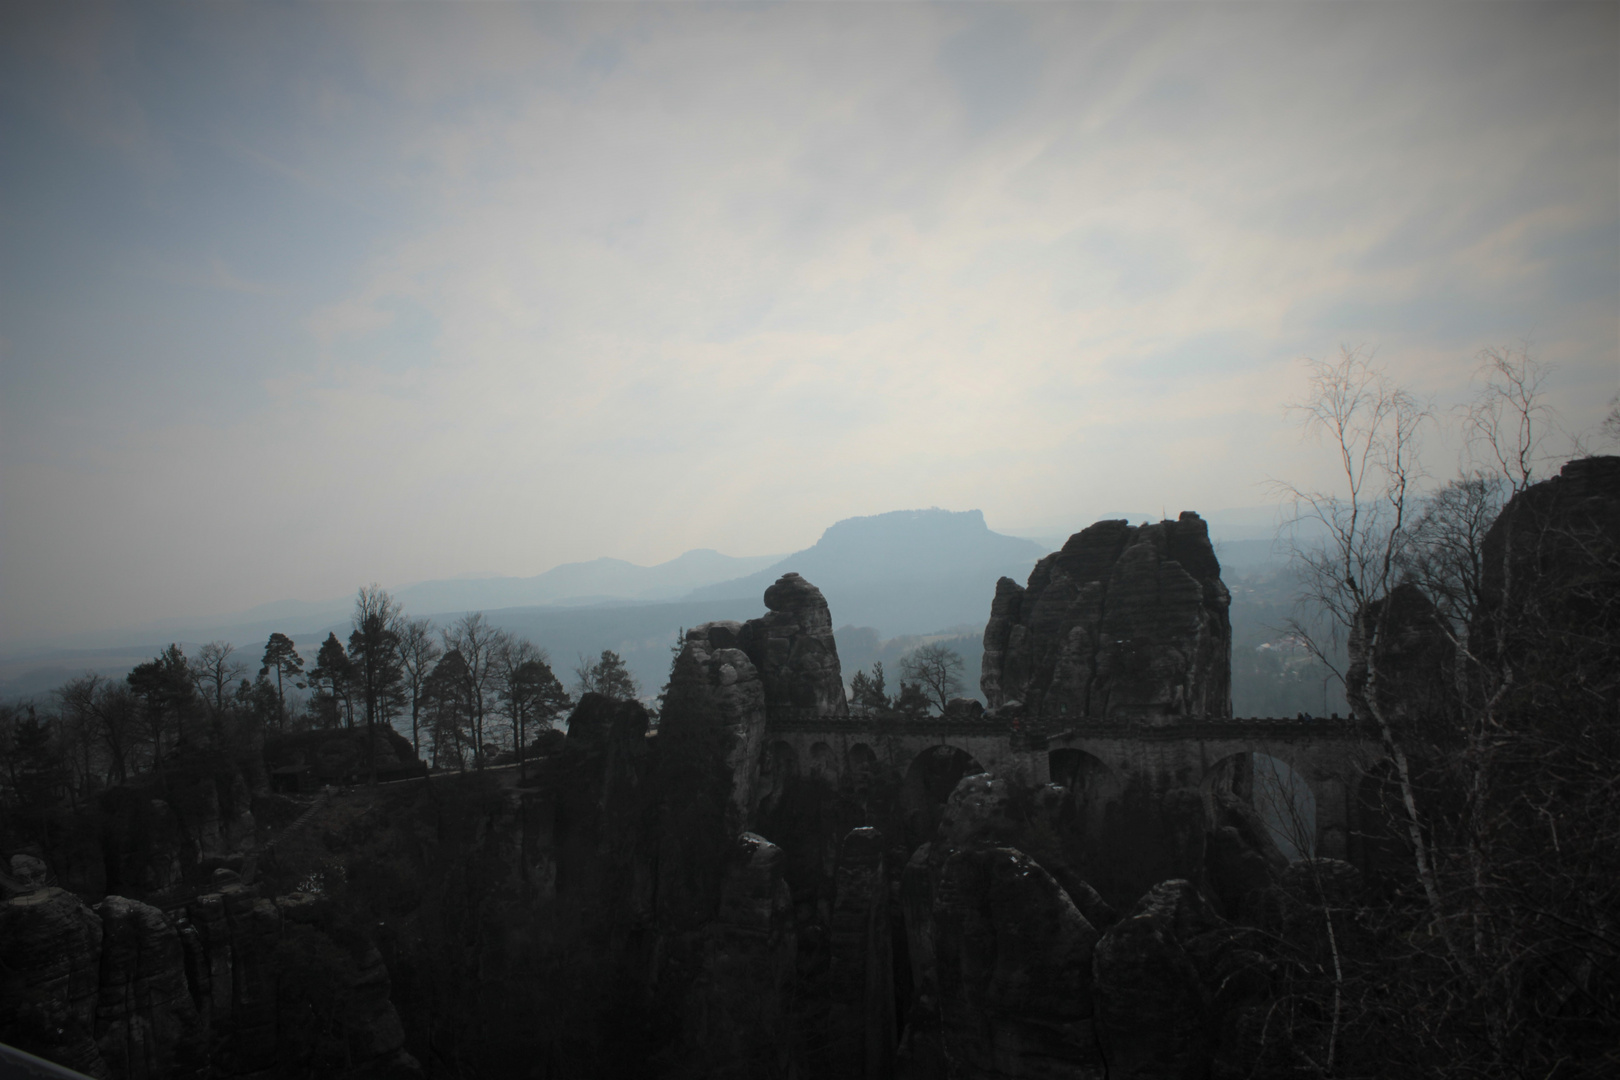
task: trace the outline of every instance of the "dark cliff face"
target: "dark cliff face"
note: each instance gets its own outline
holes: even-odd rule
[[[1442,741],[1447,730],[1456,730],[1455,651],[1438,607],[1415,585],[1407,581],[1395,587],[1386,598],[1367,606],[1365,619],[1352,628],[1348,643],[1349,663],[1345,678],[1346,698],[1355,716],[1372,716],[1368,694],[1370,664],[1377,663],[1376,695],[1381,714],[1408,730],[1419,724],[1430,737]],[[1369,655],[1368,637],[1377,637]]]
[[[1596,456],[1568,462],[1556,477],[1533,485],[1513,497],[1487,533],[1482,548],[1482,584],[1478,616],[1469,631],[1470,649],[1494,663],[1517,655],[1543,668],[1549,677],[1603,664],[1605,648],[1620,635],[1620,607],[1613,598],[1620,593],[1620,456]]]
[[[390,976],[377,950],[355,935],[345,914],[317,898],[298,893],[268,901],[226,871],[218,888],[168,910],[110,895],[92,908],[62,888],[40,885],[0,903],[0,1039],[94,1077],[119,1080],[309,1074],[405,1078],[420,1075],[417,1062],[403,1051],[405,1032],[390,999]]]
[[[848,709],[829,607],[819,589],[794,572],[781,576],[763,595],[767,614],[743,623],[728,621],[703,624],[688,631],[676,668],[692,667],[708,685],[708,694],[731,736],[725,757],[732,784],[730,823],[736,832],[750,825],[760,793],[759,786],[766,727],[771,718],[845,717]]]
[[[767,613],[742,625],[738,638],[741,648],[751,657],[764,683],[767,709],[774,712],[842,717],[848,711],[829,608],[820,590],[793,572],[781,576],[763,595]]]
[[[1183,513],[1178,520],[1134,527],[1123,521],[1103,521],[1073,535],[1060,551],[1040,560],[1024,587],[1004,577],[998,584],[985,634],[981,688],[992,709],[1018,702],[1027,715],[1058,723],[1068,720],[1144,720],[1231,716],[1229,596],[1204,522],[1194,513]]]

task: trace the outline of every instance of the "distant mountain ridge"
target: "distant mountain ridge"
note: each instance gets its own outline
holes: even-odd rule
[[[388,589],[410,616],[456,614],[469,611],[542,606],[579,606],[604,603],[657,603],[681,599],[696,587],[748,573],[779,560],[779,555],[733,557],[711,549],[693,549],[663,563],[646,567],[610,557],[561,565],[531,577],[485,576],[430,580]],[[123,646],[135,641],[204,641],[223,639],[239,642],[261,640],[273,631],[298,635],[346,622],[355,604],[352,595],[319,601],[281,600],[211,617],[168,617],[136,626],[75,634],[49,644],[7,648],[2,655],[16,660],[30,655],[55,656],[66,650],[97,650]]]
[[[1036,561],[1060,545],[992,532],[978,509],[956,512],[934,508],[843,519],[825,530],[815,545],[789,556],[730,557],[707,548],[647,568],[611,557],[567,564],[531,577],[465,577],[421,582],[391,589],[411,616],[434,616],[441,625],[462,612],[481,610],[497,625],[525,635],[549,650],[559,673],[608,647],[620,653],[645,688],[654,689],[667,678],[670,646],[678,629],[713,619],[748,619],[761,613],[763,591],[783,573],[794,570],[823,590],[840,633],[862,628],[850,641],[845,675],[893,652],[881,653],[880,641],[950,631],[963,654],[978,654],[969,639],[985,624],[999,576],[1025,582]],[[210,619],[166,619],[119,631],[77,636],[80,640],[6,650],[0,657],[0,698],[44,692],[89,669],[116,679],[171,641],[193,644],[218,639],[235,642],[243,659],[256,664],[269,632],[288,633],[308,660],[330,629],[345,637],[354,599],[345,597],[316,602],[285,600]],[[1270,540],[1248,540],[1241,521],[1234,540],[1216,543],[1221,562],[1258,566],[1281,565]],[[965,675],[970,687],[978,682],[975,664]]]
[[[943,627],[985,620],[998,578],[1005,575],[1022,581],[1047,549],[1037,542],[990,531],[980,510],[954,511],[932,508],[845,519],[828,528],[816,544],[752,574],[692,590],[690,600],[720,600],[762,596],[764,589],[783,573],[796,572],[820,588],[826,597],[835,623],[876,627],[885,636],[931,632]]]
[[[408,611],[437,612],[563,604],[582,604],[613,600],[653,602],[679,599],[694,589],[737,574],[745,574],[773,563],[781,556],[730,557],[712,549],[694,549],[663,563],[644,567],[620,559],[604,557],[589,561],[563,564],[533,577],[489,577],[446,579],[423,582],[393,590],[395,596]]]

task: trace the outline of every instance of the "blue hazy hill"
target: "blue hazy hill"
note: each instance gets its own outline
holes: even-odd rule
[[[997,579],[1005,574],[1022,582],[1047,549],[1037,542],[990,531],[980,510],[954,511],[934,509],[900,511],[843,520],[827,528],[816,544],[755,573],[693,590],[689,600],[756,598],[781,574],[795,571],[820,588],[828,600],[834,624],[875,627],[884,636],[927,633],[946,627],[986,621]]]

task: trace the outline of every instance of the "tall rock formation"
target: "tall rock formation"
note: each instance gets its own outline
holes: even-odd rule
[[[1024,587],[1005,577],[999,581],[985,633],[981,688],[992,709],[1009,707],[1016,701],[1026,715],[1051,722],[1140,720],[1166,722],[1181,718],[1218,718],[1231,716],[1229,596],[1203,519],[1184,511],[1178,520],[1134,527],[1123,521],[1101,521],[1071,537],[1060,551],[1040,560]]]
[[[763,593],[767,614],[742,624],[739,641],[759,671],[764,685],[767,710],[771,715],[834,717],[847,716],[847,705],[828,604],[820,590],[796,573],[786,573]]]
[[[1524,680],[1531,660],[1548,683],[1570,682],[1578,671],[1596,672],[1613,664],[1615,643],[1620,636],[1620,532],[1620,456],[1595,456],[1567,462],[1556,477],[1527,487],[1509,502],[1485,536],[1481,554],[1482,575],[1478,611],[1469,632],[1470,650],[1493,665],[1512,658]]]
[[[889,886],[884,861],[885,837],[874,827],[852,829],[839,847],[834,900],[830,911],[827,1031],[827,1062],[835,1076],[879,1080],[893,1075],[893,1054],[896,1042],[892,944],[890,940]]]
[[[67,890],[40,884],[0,902],[0,1040],[93,1077],[115,1080],[163,1080],[179,1076],[308,1076],[313,1067],[332,1077],[407,1078],[421,1075],[417,1063],[403,1048],[406,1035],[391,1000],[389,973],[374,946],[358,951],[354,931],[329,933],[333,920],[328,902],[301,893],[267,900],[223,870],[219,887],[170,912],[121,896],[108,896],[92,909]]]
[[[754,662],[740,646],[742,624],[731,621],[703,624],[687,632],[681,662],[694,661],[704,673],[712,692],[712,699],[731,735],[726,760],[732,776],[730,823],[738,833],[745,827],[756,793],[758,767],[766,726],[766,687]]]
[[[1100,935],[1060,882],[1028,854],[1005,843],[1020,831],[1015,795],[1008,782],[983,773],[962,778],[952,794],[934,839],[915,851],[898,882],[914,990],[899,1051],[900,1075],[932,1078],[1090,1077],[1104,1072],[1092,1030],[1091,955]],[[1077,892],[1090,892],[1082,882],[1076,881]]]
[[[1108,1061],[1108,1075],[1136,1080],[1170,1080],[1211,1074],[1211,1058],[1253,1059],[1253,1048],[1241,1046],[1248,1027],[1239,1023],[1244,1011],[1268,999],[1275,965],[1256,947],[1265,940],[1263,934],[1233,925],[1220,917],[1188,881],[1171,879],[1154,887],[1096,943],[1092,966],[1098,1042]],[[1216,1069],[1214,1075],[1245,1075],[1243,1070]]]
[[[829,608],[820,590],[794,572],[780,577],[763,595],[767,614],[743,623],[728,621],[705,623],[687,632],[681,660],[696,662],[707,675],[715,703],[731,732],[732,741],[727,757],[733,780],[732,797],[734,824],[744,828],[755,805],[765,730],[769,717],[844,717],[848,710]]]
[[[1375,668],[1377,701],[1381,714],[1404,726],[1423,725],[1427,737],[1442,741],[1463,728],[1456,720],[1455,648],[1440,609],[1415,583],[1403,581],[1384,598],[1366,605],[1363,616],[1351,628],[1347,644],[1349,662],[1345,680],[1346,697],[1354,715],[1364,718],[1374,715],[1369,696],[1370,671]]]
[[[74,895],[61,888],[42,886],[0,903],[0,971],[6,975],[0,983],[0,1041],[99,1079],[110,1075],[96,1042],[103,928],[101,920]]]

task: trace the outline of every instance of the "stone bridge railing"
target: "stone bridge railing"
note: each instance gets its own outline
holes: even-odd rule
[[[944,716],[912,717],[826,717],[813,714],[780,712],[769,717],[768,728],[771,732],[855,736],[959,738],[1006,737],[1023,749],[1042,750],[1048,742],[1076,739],[1138,739],[1142,740],[1223,739],[1250,739],[1260,742],[1323,739],[1376,739],[1378,731],[1369,724],[1347,719],[1250,718],[1184,719],[1169,723],[1102,721],[1094,723],[1067,723],[1062,727],[1037,721],[994,719],[962,719]]]
[[[1195,739],[1252,739],[1266,741],[1285,739],[1364,739],[1377,736],[1376,727],[1358,721],[1341,719],[1253,718],[1219,718],[1210,720],[1186,719],[1167,724],[1105,722],[1093,724],[1069,724],[1062,729],[1048,731],[1046,737],[1050,739],[1080,738]]]

